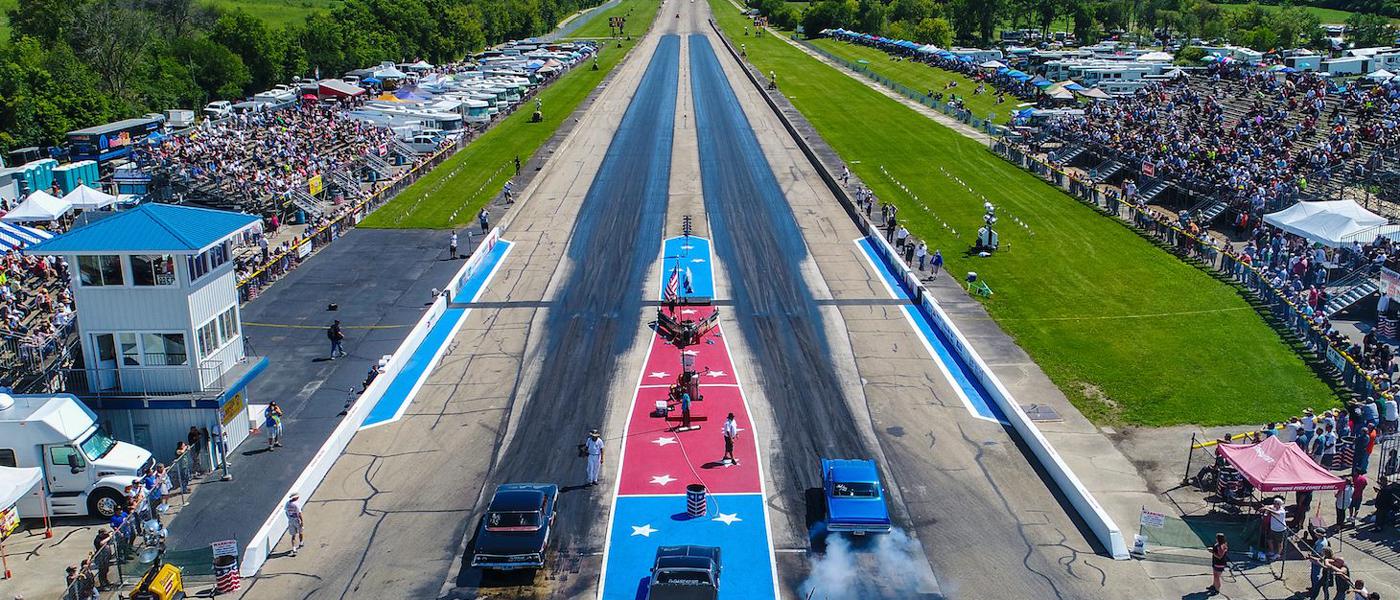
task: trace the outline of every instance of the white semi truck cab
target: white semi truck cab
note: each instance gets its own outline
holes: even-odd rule
[[[145,449],[113,439],[98,423],[95,413],[73,395],[12,395],[0,393],[0,466],[43,469],[49,516],[94,516],[110,517],[121,504],[123,490],[151,460],[151,453]],[[44,508],[32,493],[19,502],[17,509],[21,518],[35,518],[44,516]]]

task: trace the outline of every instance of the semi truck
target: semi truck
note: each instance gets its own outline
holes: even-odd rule
[[[51,516],[93,516],[110,517],[122,505],[123,491],[151,461],[151,452],[134,445],[117,441],[102,428],[93,411],[72,395],[12,395],[0,393],[0,466],[23,468],[39,467],[43,472],[45,493],[41,495],[48,503],[47,514]],[[33,493],[20,501],[17,507],[20,518],[37,518],[45,515],[45,508]]]

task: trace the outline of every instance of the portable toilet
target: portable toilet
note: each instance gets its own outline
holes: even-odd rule
[[[30,192],[42,190],[47,191],[51,188],[54,180],[53,170],[59,165],[55,159],[44,159],[28,163],[22,167],[25,171],[24,178]]]
[[[63,193],[67,194],[80,185],[86,185],[95,189],[98,189],[98,181],[97,162],[90,160],[83,160],[58,166],[54,170],[54,177]]]

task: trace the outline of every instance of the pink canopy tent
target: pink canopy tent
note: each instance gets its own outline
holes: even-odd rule
[[[1259,491],[1265,493],[1331,490],[1341,489],[1344,485],[1343,480],[1335,476],[1312,460],[1297,444],[1281,442],[1277,437],[1270,437],[1257,444],[1220,444],[1217,451],[1223,456]]]

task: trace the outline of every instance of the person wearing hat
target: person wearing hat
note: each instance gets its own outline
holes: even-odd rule
[[[1317,432],[1317,424],[1313,409],[1307,407],[1303,412],[1303,416],[1301,420],[1302,432],[1299,437],[1299,444],[1304,448],[1308,448]]]
[[[733,455],[734,447],[734,441],[737,437],[738,431],[734,413],[730,412],[727,416],[722,428],[724,440],[725,451],[721,462],[725,464],[738,464]]]
[[[589,433],[584,445],[587,461],[587,485],[596,485],[598,482],[603,462],[604,448],[605,445],[597,428],[592,428]]]
[[[288,532],[290,536],[291,546],[289,556],[296,556],[299,549],[304,546],[304,515],[298,503],[300,498],[298,493],[293,492],[290,496],[284,507],[288,522]]]

